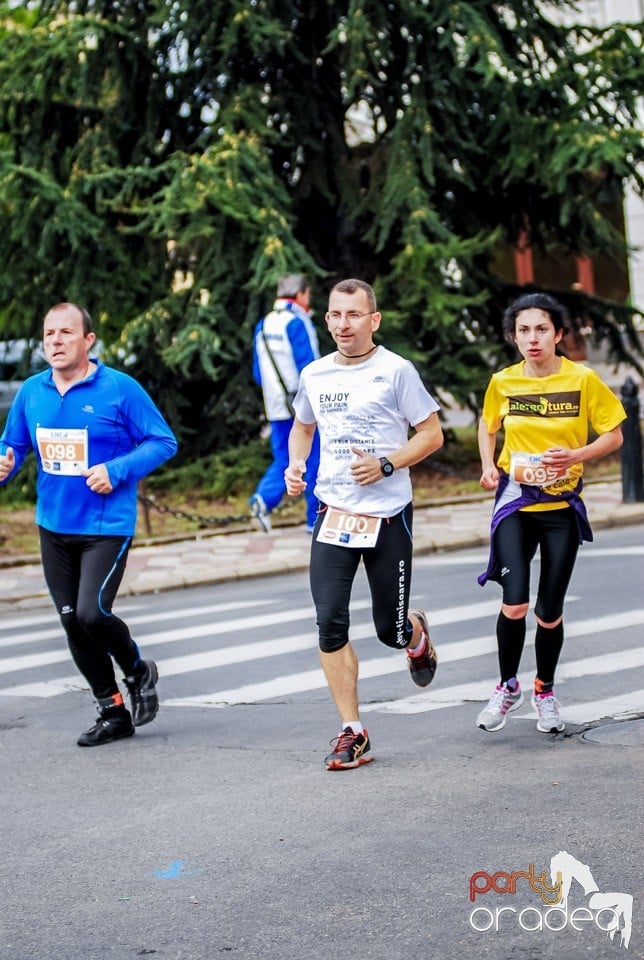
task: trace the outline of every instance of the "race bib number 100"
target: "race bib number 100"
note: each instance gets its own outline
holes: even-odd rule
[[[84,471],[88,469],[88,434],[87,429],[53,429],[38,427],[36,431],[36,437],[38,449],[43,471],[47,473],[62,476],[79,476]]]
[[[381,518],[365,515],[354,514],[329,507],[326,512],[316,538],[320,543],[331,543],[340,546],[358,548],[375,547],[382,522]]]
[[[511,456],[511,464],[510,473],[511,479],[523,484],[544,487],[548,486],[560,480],[566,479],[569,475],[568,468],[556,468],[544,465],[540,454],[513,452]]]

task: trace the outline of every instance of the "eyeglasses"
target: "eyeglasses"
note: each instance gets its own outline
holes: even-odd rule
[[[327,312],[327,319],[334,323],[340,322],[344,317],[348,322],[353,322],[358,320],[365,316],[369,316],[377,311],[371,311],[364,313],[359,313],[355,311],[342,312],[336,311]]]

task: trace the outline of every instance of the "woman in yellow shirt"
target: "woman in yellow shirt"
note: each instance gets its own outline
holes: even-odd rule
[[[557,349],[566,331],[567,316],[564,307],[548,294],[534,293],[521,296],[505,312],[503,322],[505,337],[515,344],[523,360],[493,375],[487,388],[478,434],[483,489],[496,491],[488,570],[478,578],[481,585],[491,579],[502,584],[503,598],[497,624],[500,681],[485,708],[478,715],[476,725],[490,733],[504,728],[507,714],[521,706],[524,698],[517,676],[525,639],[531,564],[539,546],[540,572],[535,611],[537,624],[535,647],[537,671],[532,702],[538,716],[537,729],[542,732],[559,732],[565,728],[554,692],[554,674],[564,640],[563,606],[580,542],[593,539],[581,494],[584,462],[610,454],[622,445],[621,423],[626,416],[623,406],[594,370],[560,355]],[[496,434],[503,427],[504,445],[495,464]],[[598,436],[588,443],[589,425]]]

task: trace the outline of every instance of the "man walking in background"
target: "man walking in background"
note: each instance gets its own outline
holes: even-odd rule
[[[267,534],[271,529],[270,512],[278,506],[286,491],[284,472],[288,464],[288,439],[294,416],[292,399],[297,391],[300,373],[305,366],[320,356],[317,334],[310,315],[311,285],[304,275],[295,274],[282,277],[278,280],[277,295],[272,311],[257,324],[254,335],[253,364],[253,377],[262,388],[265,413],[270,426],[271,447],[273,460],[249,500],[250,511]],[[319,441],[316,433],[307,465],[306,518],[307,529],[311,531],[315,522],[317,510],[317,500],[313,492],[315,484],[319,459]]]

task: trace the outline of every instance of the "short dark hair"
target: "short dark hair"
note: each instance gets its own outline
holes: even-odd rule
[[[362,280],[350,278],[337,282],[331,290],[329,296],[335,292],[352,294],[362,289],[366,294],[372,313],[377,312],[377,304],[375,292],[369,284]]]
[[[50,313],[71,307],[77,310],[81,316],[83,325],[83,332],[85,336],[92,332],[92,319],[90,314],[84,307],[72,302],[61,302],[51,307],[47,312],[43,318],[43,324],[45,319]]]
[[[514,337],[516,328],[516,320],[519,313],[525,310],[532,309],[541,310],[549,316],[556,331],[562,330],[565,334],[568,329],[568,314],[565,307],[551,295],[537,292],[525,294],[516,299],[504,312],[502,324],[505,338],[512,341]]]

